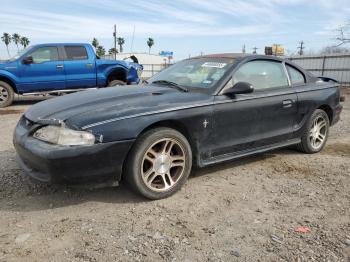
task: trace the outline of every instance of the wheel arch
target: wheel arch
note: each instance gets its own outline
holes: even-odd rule
[[[108,71],[107,78],[107,84],[114,80],[120,80],[126,83],[127,83],[127,70],[125,68],[121,67],[114,67],[109,73]]]
[[[6,82],[8,84],[12,87],[14,92],[17,94],[18,94],[18,90],[16,86],[15,82],[8,77],[1,75],[0,76],[0,81]]]
[[[325,111],[329,119],[329,122],[332,123],[333,117],[333,112],[332,108],[329,105],[325,104],[323,105],[322,105],[316,109],[320,109],[324,111]]]

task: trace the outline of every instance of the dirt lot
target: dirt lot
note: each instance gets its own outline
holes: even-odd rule
[[[34,102],[17,102],[15,106],[0,112],[0,261],[226,261],[350,261],[350,94],[345,102],[341,122],[332,128],[328,144],[322,153],[311,155],[304,155],[288,148],[196,171],[182,190],[172,197],[164,200],[151,202],[132,194],[126,187],[96,189],[40,186],[31,184],[21,176],[22,172],[15,161],[15,153],[12,143],[12,132],[21,113]],[[295,229],[302,226],[310,228],[312,232],[298,233]]]

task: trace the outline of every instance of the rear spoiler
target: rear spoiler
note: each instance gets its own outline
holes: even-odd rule
[[[326,82],[331,82],[338,83],[338,81],[332,78],[326,77],[320,76],[322,77],[319,77],[317,78],[321,80],[319,81]]]

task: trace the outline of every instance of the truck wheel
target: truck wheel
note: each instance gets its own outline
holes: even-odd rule
[[[322,150],[326,143],[328,137],[329,129],[329,119],[327,113],[321,109],[317,109],[311,116],[307,124],[306,130],[301,138],[301,142],[297,146],[299,150],[305,153],[311,154],[316,153]]]
[[[122,86],[127,84],[123,81],[119,80],[113,80],[108,83],[108,87],[118,86]]]
[[[173,194],[181,188],[186,181],[191,171],[192,163],[192,152],[189,144],[187,140],[182,134],[175,130],[168,128],[157,128],[146,132],[138,138],[129,155],[126,165],[125,179],[132,189],[145,197],[153,200],[167,197]]]
[[[11,86],[5,82],[1,81],[0,82],[0,108],[6,107],[12,104],[14,97],[14,92]]]

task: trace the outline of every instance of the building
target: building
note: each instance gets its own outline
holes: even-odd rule
[[[156,54],[140,53],[136,53],[117,53],[116,55],[116,59],[119,60],[125,60],[132,56],[133,55],[137,58],[140,64],[143,65],[144,69],[142,74],[142,78],[146,79],[152,76],[156,73],[159,72],[165,68],[168,64],[168,58]],[[107,55],[109,56],[105,56],[105,59],[114,59],[114,55]]]

